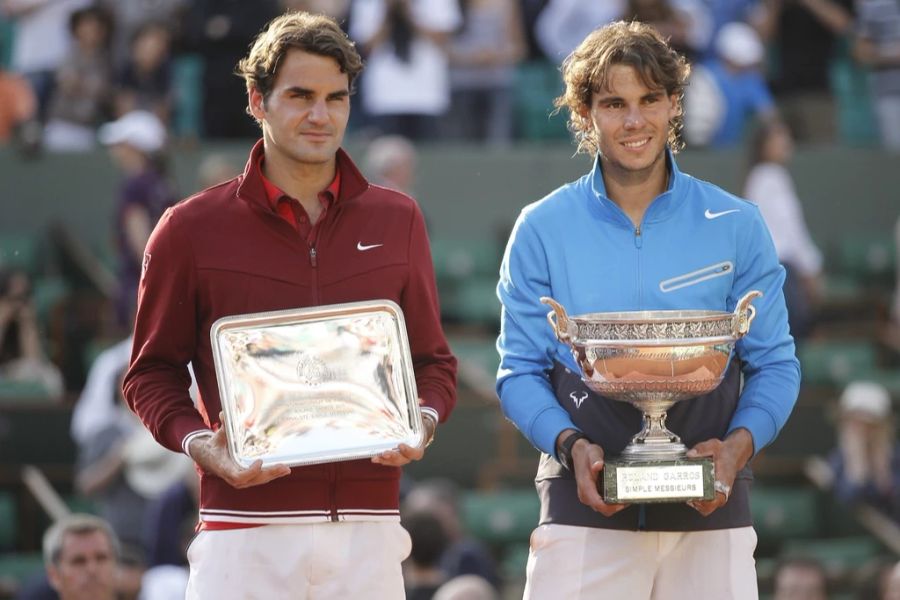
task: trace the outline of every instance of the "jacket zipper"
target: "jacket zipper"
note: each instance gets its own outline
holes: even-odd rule
[[[337,464],[329,464],[329,497],[330,519],[333,523],[339,521],[338,510],[336,501],[337,471]]]
[[[634,234],[634,242],[635,246],[638,251],[637,256],[637,266],[636,270],[637,284],[637,309],[641,310],[643,305],[641,284],[642,280],[642,264],[640,251],[643,244],[643,234],[641,225],[640,224],[635,227]]]

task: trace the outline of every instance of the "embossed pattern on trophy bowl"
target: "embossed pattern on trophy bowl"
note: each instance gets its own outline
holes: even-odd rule
[[[703,320],[689,319],[660,322],[617,322],[613,320],[600,322],[576,317],[570,318],[576,325],[576,340],[602,340],[617,341],[690,339],[728,337],[732,336],[732,317],[729,313],[720,318],[712,318]]]

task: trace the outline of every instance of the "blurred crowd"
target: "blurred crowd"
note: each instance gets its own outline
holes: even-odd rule
[[[137,109],[152,112],[175,134],[211,138],[255,137],[257,131],[251,118],[242,118],[247,103],[241,79],[229,76],[253,36],[278,12],[300,9],[326,13],[337,18],[360,49],[368,65],[356,93],[351,130],[373,134],[398,134],[415,141],[462,140],[503,145],[525,134],[515,115],[529,95],[542,95],[545,117],[552,107],[545,101],[559,91],[558,77],[532,78],[534,71],[553,73],[583,34],[613,19],[636,19],[654,24],[692,61],[693,73],[686,97],[684,136],[692,146],[734,147],[746,139],[749,124],[781,117],[801,143],[827,143],[839,140],[839,103],[853,103],[850,112],[871,114],[884,148],[900,149],[900,8],[891,0],[607,0],[599,3],[574,0],[261,0],[251,3],[234,0],[1,0],[0,5],[5,66],[0,75],[0,140],[16,135],[28,148],[75,152],[95,146],[97,126]]]
[[[0,127],[0,143],[13,142],[29,152],[81,152],[104,146],[123,177],[110,226],[115,235],[116,286],[111,298],[120,339],[95,357],[82,389],[73,390],[42,346],[32,287],[27,273],[0,265],[0,379],[36,384],[53,397],[76,392],[71,434],[78,448],[74,482],[77,492],[92,501],[117,538],[119,560],[136,569],[146,588],[178,589],[186,577],[184,552],[196,514],[196,478],[186,459],[160,450],[121,402],[119,381],[130,355],[129,329],[146,240],[161,213],[189,190],[176,190],[167,174],[166,150],[175,139],[257,138],[259,128],[246,113],[246,92],[240,79],[229,75],[262,25],[284,10],[311,10],[336,17],[363,53],[367,66],[355,94],[350,130],[369,141],[364,166],[371,181],[408,192],[414,184],[417,144],[441,141],[482,143],[502,147],[526,136],[515,114],[524,94],[538,93],[545,120],[561,84],[556,68],[588,31],[614,19],[636,19],[654,24],[692,61],[693,71],[685,100],[684,136],[689,147],[742,148],[751,156],[741,190],[733,190],[759,205],[788,274],[785,288],[792,332],[799,341],[815,335],[817,307],[823,296],[824,258],[807,229],[790,165],[795,144],[839,144],[839,91],[850,85],[853,99],[872,113],[882,148],[900,152],[900,2],[889,0],[217,0],[0,0]],[[459,491],[447,480],[411,484],[403,504],[403,521],[413,540],[413,551],[405,566],[410,598],[495,598],[503,583],[490,552],[465,532],[460,520]],[[890,395],[875,383],[859,381],[844,388],[835,425],[837,447],[827,461],[826,483],[841,503],[873,506],[900,523],[900,463]],[[782,565],[774,578],[776,599],[781,586],[823,586],[822,565],[801,561]],[[236,175],[241,166],[214,155],[202,166],[201,185],[211,185]],[[896,291],[883,338],[900,358],[900,290]],[[882,598],[900,598],[900,571],[884,570]],[[534,68],[550,74],[549,79],[524,79]],[[33,583],[47,593],[51,582],[45,578]],[[531,89],[532,81],[551,81],[544,89]]]

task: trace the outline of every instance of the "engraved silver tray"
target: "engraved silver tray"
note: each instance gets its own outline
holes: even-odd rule
[[[211,329],[212,347],[229,449],[233,458],[244,467],[259,459],[266,465],[282,464],[293,466],[366,458],[397,447],[401,443],[419,447],[424,436],[405,323],[401,308],[390,300],[379,300],[224,317],[215,322]]]

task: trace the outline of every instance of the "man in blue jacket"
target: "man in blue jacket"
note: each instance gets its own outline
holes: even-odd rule
[[[750,459],[777,436],[797,398],[800,376],[781,288],[785,274],[757,206],[680,172],[675,163],[688,64],[654,29],[643,24],[618,22],[593,31],[562,64],[566,90],[555,104],[570,111],[570,125],[581,151],[596,156],[591,172],[522,210],[508,243],[497,290],[504,309],[498,346],[501,357],[497,388],[505,414],[543,454],[535,481],[542,505],[540,525],[532,536],[525,598],[627,598],[631,600],[756,599],[757,589],[753,553],[756,542],[749,509]],[[630,405],[595,395],[583,383],[569,348],[557,340],[539,298],[551,295],[572,314],[609,311],[675,309],[734,310],[737,300],[751,289],[765,293],[754,304],[758,312],[748,335],[736,344],[736,356],[715,392],[674,405],[666,422],[690,448],[689,457],[713,457],[718,484],[714,500],[685,503],[616,505],[605,504],[597,488],[606,454],[617,455],[640,428],[640,412]]]

